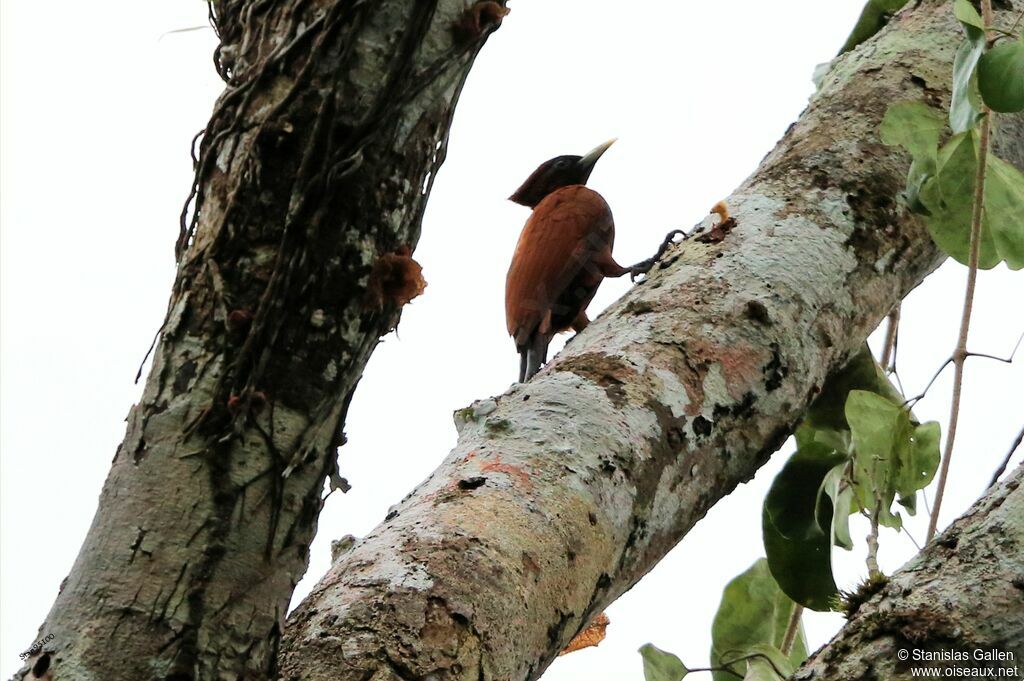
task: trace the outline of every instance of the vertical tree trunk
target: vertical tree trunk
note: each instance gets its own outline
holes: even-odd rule
[[[452,111],[475,54],[504,11],[496,2],[469,14],[463,0],[284,0],[214,0],[211,7],[222,42],[215,59],[227,86],[200,141],[191,217],[185,217],[178,247],[179,265],[166,320],[141,401],[132,409],[86,541],[39,634],[50,641],[29,662],[36,674],[61,679],[256,679],[273,677],[285,612],[294,586],[304,572],[327,477],[340,486],[335,464],[347,404],[377,339],[397,324],[401,306],[421,289],[420,270],[408,254],[417,241],[426,197],[443,158]]]
[[[588,620],[634,584],[721,498],[753,474],[783,442],[831,371],[841,366],[884,316],[944,258],[920,222],[899,203],[910,158],[880,142],[877,129],[890,103],[911,98],[941,106],[949,100],[952,58],[961,33],[945,0],[921,0],[902,12],[878,37],[838,59],[802,117],[729,200],[736,226],[711,231],[670,251],[659,269],[601,316],[532,381],[457,413],[460,441],[441,466],[373,531],[337,562],[290,619],[282,651],[281,676],[288,681],[450,679],[516,681],[538,678],[557,653]],[[1007,159],[1024,167],[1023,128],[1007,120]]]

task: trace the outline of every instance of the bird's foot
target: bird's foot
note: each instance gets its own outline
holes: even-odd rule
[[[630,274],[631,281],[635,282],[638,276],[645,275],[658,263],[670,246],[684,241],[691,236],[683,230],[677,229],[668,233],[654,256],[633,265],[627,268]],[[680,236],[683,238],[679,240],[675,238]]]

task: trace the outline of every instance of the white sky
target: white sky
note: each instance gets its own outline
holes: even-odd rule
[[[611,202],[618,225],[616,256],[624,264],[647,258],[669,228],[691,226],[748,174],[805,106],[813,65],[827,60],[844,40],[864,0],[821,0],[627,3],[605,0],[512,1],[512,13],[478,59],[458,107],[447,162],[438,176],[417,254],[430,286],[405,312],[399,334],[387,337],[370,362],[351,409],[340,467],[355,488],[327,501],[307,576],[295,595],[304,596],[328,564],[330,538],[368,532],[403,495],[431,471],[456,441],[450,413],[475,399],[502,392],[515,377],[519,361],[503,327],[503,274],[527,211],[504,200],[539,162],[561,153],[582,153],[612,135],[621,140],[600,162],[589,183]],[[221,86],[212,69],[213,31],[161,34],[205,23],[205,2],[175,0],[83,2],[4,0],[2,7],[2,324],[2,430],[0,675],[7,678],[19,667],[18,652],[30,646],[85,535],[129,408],[141,390],[131,379],[163,315],[172,276],[177,216],[191,179],[188,141],[204,124]],[[554,681],[623,681],[643,678],[637,648],[649,641],[679,654],[691,667],[706,664],[712,618],[724,583],[761,554],[759,507],[767,486],[792,449],[789,444],[754,480],[721,503],[645,580],[610,608],[609,638],[599,647],[556,660],[544,679]],[[969,366],[960,436],[942,522],[953,519],[979,495],[1024,420],[1019,388],[1024,382],[1024,361],[1012,366],[975,358]],[[900,371],[909,391],[917,392],[954,347],[965,269],[948,263],[907,300],[901,338]],[[1023,329],[1024,274],[1001,269],[981,274],[971,345],[977,351],[1006,356]],[[950,379],[948,372],[917,410],[918,418],[947,420]],[[881,550],[882,568],[892,571],[915,552],[907,537],[885,532]],[[862,550],[837,553],[838,571],[846,588],[864,574]],[[820,646],[841,623],[837,615],[809,616],[810,643]],[[591,316],[623,292],[629,282],[609,281],[591,307]],[[920,542],[926,521],[921,516],[909,524]]]

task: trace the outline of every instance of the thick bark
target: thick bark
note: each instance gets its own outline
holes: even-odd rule
[[[738,225],[722,239],[691,240],[669,252],[660,268],[599,318],[530,383],[456,413],[460,441],[440,467],[387,516],[387,520],[342,557],[290,618],[280,659],[283,679],[536,679],[579,628],[645,574],[715,503],[752,474],[780,446],[828,375],[846,360],[890,309],[943,259],[922,226],[898,201],[909,161],[901,151],[881,145],[876,131],[889,103],[922,98],[939,107],[948,100],[952,56],[961,34],[945,1],[927,0],[902,13],[876,38],[838,60],[804,114],[754,174],[727,200]],[[1005,145],[1003,156],[1022,166],[1021,127],[1005,126],[1018,145]]]
[[[335,473],[345,411],[368,357],[379,337],[397,324],[401,305],[419,290],[418,268],[405,250],[418,240],[422,212],[432,179],[442,161],[453,107],[478,48],[500,20],[501,6],[467,17],[464,0],[385,1],[335,0],[214,0],[211,6],[222,42],[215,61],[227,84],[200,143],[191,219],[183,216],[177,274],[162,335],[140,403],[133,408],[86,541],[40,633],[49,643],[28,664],[59,679],[254,679],[274,677],[282,625],[293,587],[304,573],[326,478]]]
[[[795,680],[859,681],[863,679],[896,679],[913,677],[912,666],[980,670],[1016,667],[1017,672],[1008,678],[1018,678],[1024,669],[1024,482],[1024,465],[1005,481],[993,488],[963,516],[926,547],[924,551],[892,577],[882,591],[857,609],[850,621],[830,643],[815,653],[794,675]],[[984,654],[993,651],[1011,654],[1010,658],[985,659]],[[966,655],[967,659],[943,658],[944,653]],[[997,672],[984,678],[1007,678]]]

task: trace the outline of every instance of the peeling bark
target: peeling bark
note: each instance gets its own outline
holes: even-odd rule
[[[939,107],[949,100],[951,61],[961,35],[945,1],[925,0],[898,15],[877,37],[838,59],[803,115],[756,171],[727,201],[738,225],[721,240],[691,240],[670,250],[659,269],[600,317],[530,382],[456,413],[460,442],[438,469],[400,504],[379,527],[340,558],[289,620],[281,657],[281,676],[289,681],[327,679],[535,679],[587,621],[640,579],[718,500],[751,476],[784,441],[831,371],[842,365],[892,307],[944,259],[922,226],[898,201],[910,159],[879,141],[877,127],[891,102],[922,98]],[[1019,120],[1004,125],[1003,157],[1024,167]]]
[[[793,676],[794,680],[858,681],[871,678],[884,679],[912,678],[911,667],[972,669],[1017,668],[1016,674],[1000,678],[1017,678],[1024,669],[1024,481],[1024,465],[1004,482],[994,487],[965,514],[927,546],[924,551],[892,577],[882,591],[857,609],[850,621],[830,643],[815,653]],[[975,651],[1011,653],[1012,659],[996,660],[980,658]],[[967,655],[967,659],[941,661],[942,651]],[[983,678],[999,678],[999,671]],[[909,659],[900,660],[901,649]]]
[[[210,12],[222,41],[214,59],[226,85],[199,145],[191,215],[183,215],[176,281],[142,400],[129,412],[126,436],[116,454],[89,534],[37,638],[52,637],[28,666],[59,679],[257,679],[274,677],[283,621],[294,586],[305,571],[326,478],[339,487],[335,457],[351,395],[377,339],[397,324],[401,306],[422,289],[418,266],[408,255],[418,238],[425,200],[444,156],[452,110],[477,51],[501,17],[492,12],[460,32],[467,6],[462,0],[383,1],[340,0],[213,0]]]

